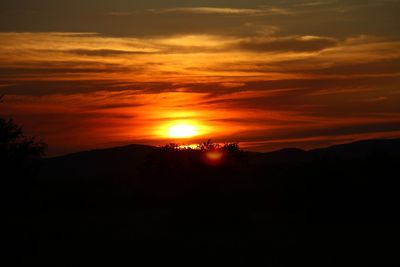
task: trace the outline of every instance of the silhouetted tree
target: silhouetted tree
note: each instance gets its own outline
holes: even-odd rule
[[[14,123],[12,119],[0,118],[0,161],[2,164],[2,172],[9,176],[15,176],[20,177],[24,175],[29,175],[31,171],[33,171],[35,163],[43,156],[46,148],[45,142],[38,141],[33,137],[28,137],[23,134],[22,127]]]
[[[212,142],[211,139],[208,139],[207,142],[204,142],[200,144],[197,146],[199,150],[204,151],[208,151],[215,150],[220,148],[220,145]]]
[[[235,153],[240,151],[239,144],[237,143],[226,143],[228,144],[223,144],[225,145],[221,148],[227,152],[234,153]]]
[[[36,182],[35,176],[38,170],[40,159],[44,154],[46,146],[43,142],[37,140],[33,137],[28,137],[23,134],[22,127],[14,123],[12,119],[0,118],[0,172],[2,189],[0,193],[2,198],[7,205],[4,210],[6,215],[22,213],[28,211],[32,202],[31,198]]]
[[[179,149],[180,146],[178,144],[174,143],[170,143],[166,145],[161,147],[162,150],[168,150],[166,151],[173,150]]]
[[[170,143],[163,146],[153,152],[149,157],[147,161],[146,169],[156,172],[156,171],[160,172],[164,175],[168,173],[176,175],[183,172],[186,172],[192,175],[201,173],[208,169],[224,168],[235,169],[240,168],[247,163],[247,153],[239,149],[239,143],[227,143],[223,145],[216,143],[214,143],[209,138],[207,141],[199,144],[194,148],[191,146],[180,145],[175,143]],[[210,161],[209,152],[215,153],[219,153],[220,159]]]

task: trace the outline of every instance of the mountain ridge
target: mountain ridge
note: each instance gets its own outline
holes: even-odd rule
[[[315,149],[305,150],[300,148],[292,147],[277,150],[269,152],[261,152],[245,151],[250,158],[268,159],[283,162],[299,160],[305,160],[310,158],[323,157],[340,157],[346,155],[347,158],[356,158],[374,153],[382,154],[387,153],[395,155],[400,153],[400,150],[395,149],[395,147],[400,147],[400,139],[368,139],[340,144]],[[108,157],[112,158],[118,156],[122,158],[128,156],[134,156],[135,160],[142,152],[142,156],[146,156],[150,153],[160,148],[161,147],[139,144],[129,144],[129,145],[113,147],[101,149],[95,149],[82,151],[60,156],[48,158],[45,160],[52,161],[74,159],[84,159],[89,160],[90,157]]]

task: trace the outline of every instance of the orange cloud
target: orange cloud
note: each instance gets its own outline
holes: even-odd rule
[[[153,144],[162,144],[169,139],[159,134],[160,129],[174,122],[186,121],[201,126],[201,134],[193,138],[193,142],[211,138],[221,141],[242,141],[258,148],[268,149],[278,144],[296,142],[303,145],[307,142],[318,144],[363,136],[392,136],[400,130],[399,88],[400,78],[399,66],[400,58],[400,45],[399,41],[367,36],[362,36],[343,39],[328,37],[303,35],[273,36],[258,35],[250,37],[197,34],[143,37],[113,37],[92,33],[0,33],[0,93],[7,95],[0,111],[2,115],[13,116],[31,133],[43,136],[53,149],[51,153],[55,154],[92,147],[134,142]]]

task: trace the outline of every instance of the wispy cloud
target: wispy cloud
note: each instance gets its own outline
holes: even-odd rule
[[[261,37],[249,38],[238,43],[238,47],[242,49],[251,51],[260,52],[287,51],[306,51],[304,52],[319,51],[328,48],[336,46],[339,42],[333,38],[326,37],[312,36],[291,36],[287,37],[267,37],[269,38]]]
[[[145,54],[152,53],[154,52],[146,51],[125,50],[105,49],[77,49],[73,50],[68,50],[64,52],[69,53],[85,56],[100,56],[104,57],[111,56],[126,55]]]
[[[106,15],[119,17],[120,16],[129,16],[133,14],[133,12],[119,11],[112,11],[114,12],[110,12],[106,13]]]
[[[169,8],[167,9],[149,10],[156,13],[181,13],[202,14],[234,14],[232,15],[239,14],[258,14],[262,11],[261,10],[255,9],[246,9],[234,8],[212,7],[184,7],[180,8]]]
[[[274,14],[279,14],[284,15],[290,14],[292,13],[289,9],[271,7],[265,8],[241,8],[219,7],[182,7],[178,8],[156,9],[149,10],[152,12],[157,13],[178,13],[201,14],[212,14],[235,15],[253,15]]]

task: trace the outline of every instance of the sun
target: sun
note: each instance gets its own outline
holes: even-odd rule
[[[167,133],[168,137],[175,138],[190,138],[195,136],[198,135],[198,131],[196,126],[189,124],[174,124],[169,127]]]
[[[174,119],[176,120],[171,120],[160,125],[155,129],[154,135],[164,140],[165,139],[171,141],[177,142],[176,138],[177,139],[181,139],[185,141],[193,140],[191,139],[198,138],[210,134],[210,126],[205,124],[201,120],[189,119]]]

